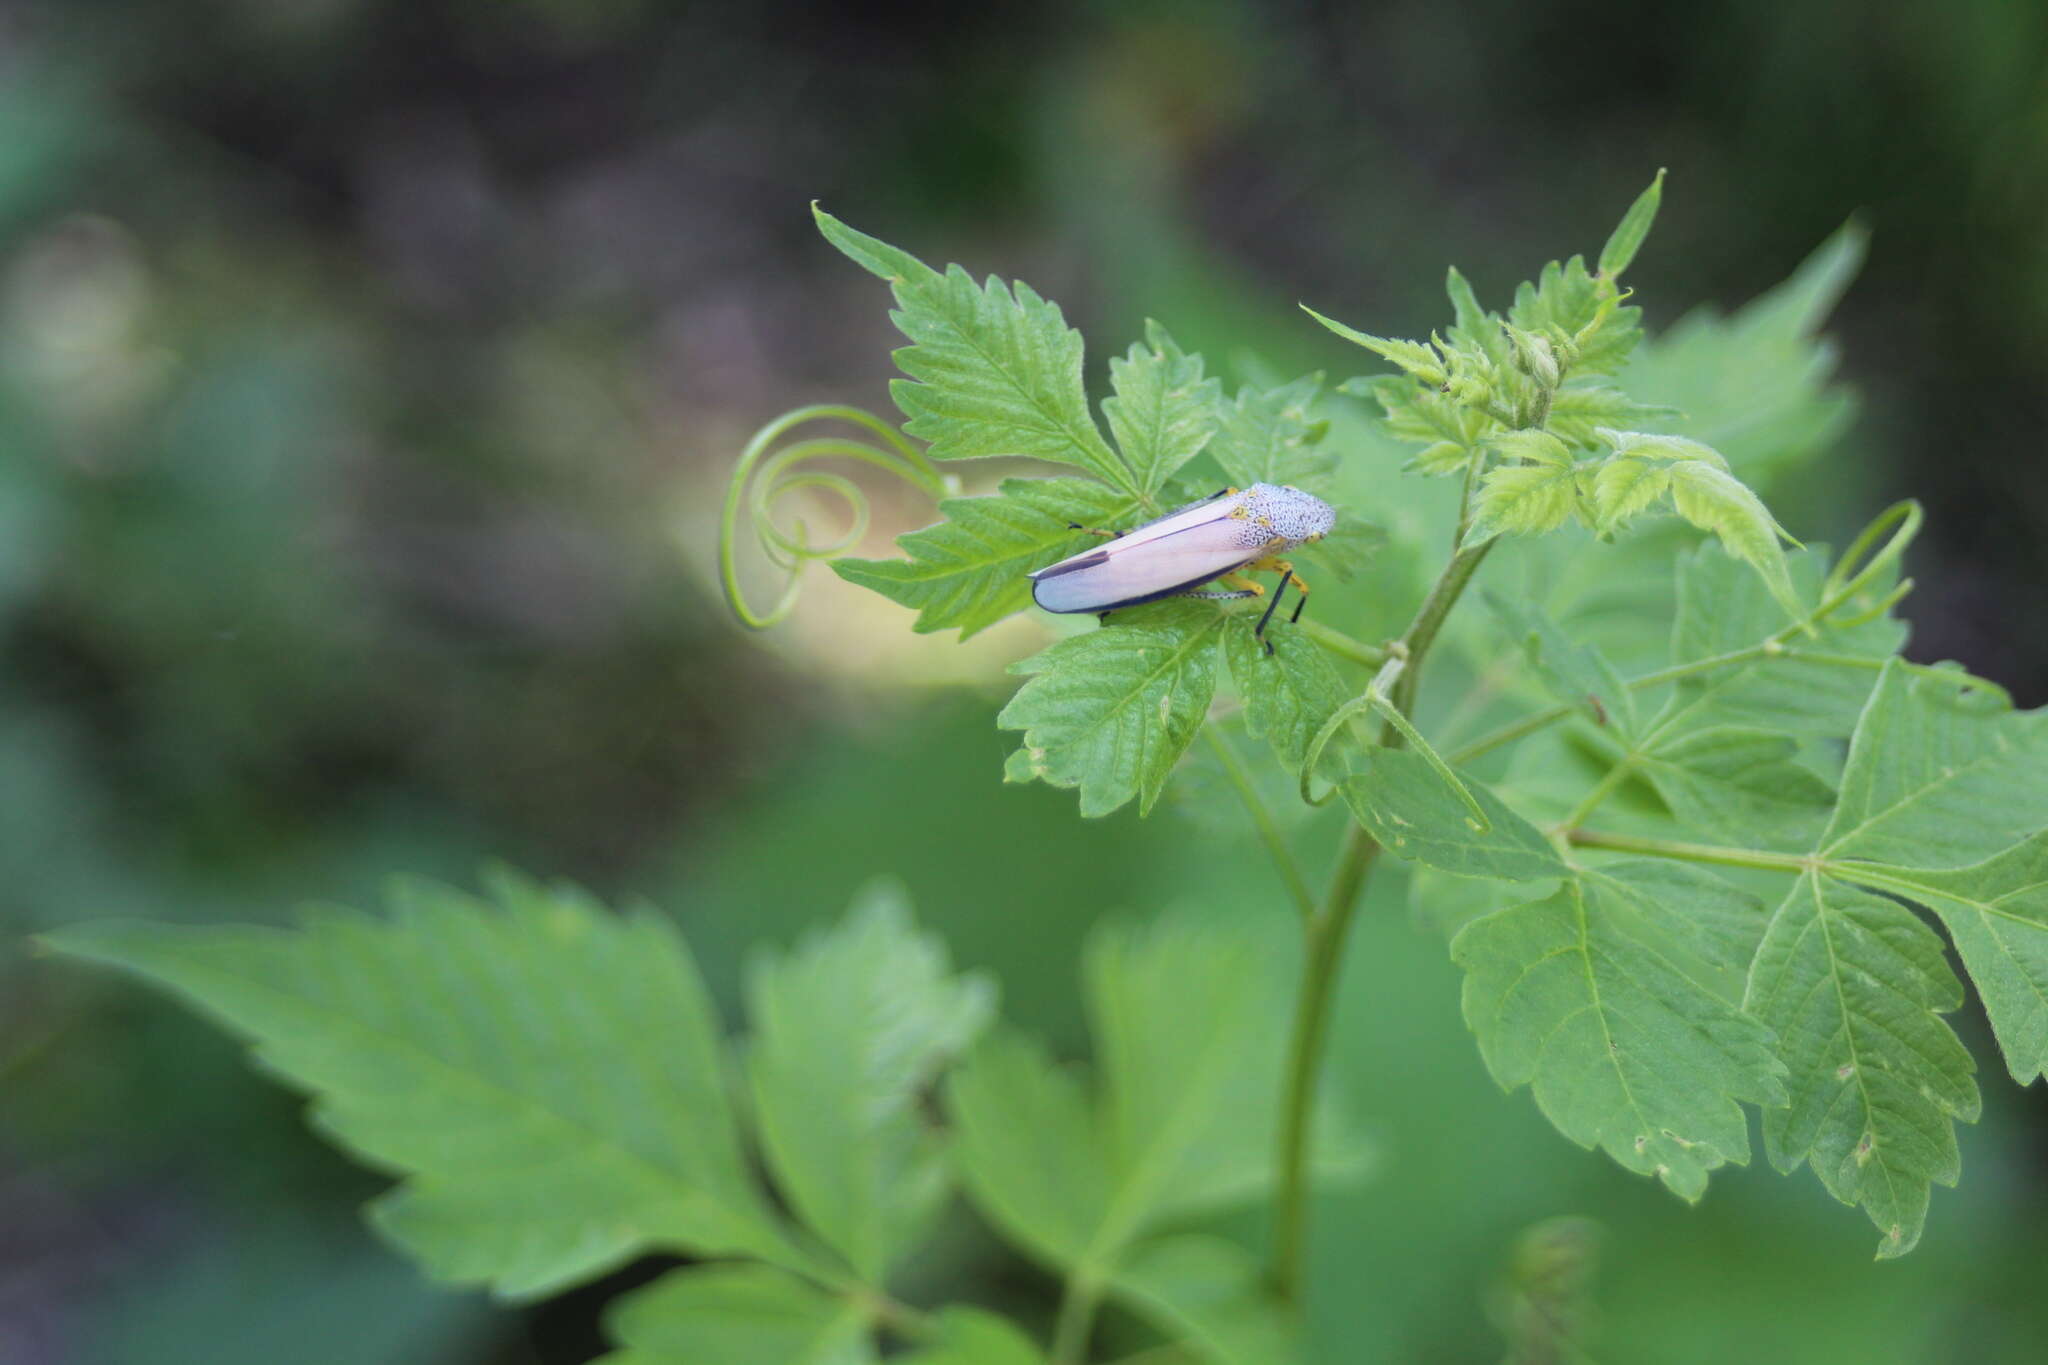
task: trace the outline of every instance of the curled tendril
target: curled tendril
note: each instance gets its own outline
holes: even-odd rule
[[[1809,619],[1814,624],[1828,618],[1840,607],[1875,581],[1885,570],[1897,563],[1919,532],[1924,522],[1924,512],[1918,501],[1909,499],[1895,503],[1877,515],[1848,547],[1823,581],[1821,601]],[[1838,619],[1829,623],[1837,627],[1855,626],[1885,613],[1911,590],[1912,579],[1902,580],[1877,606],[1849,619]],[[1889,533],[1882,546],[1877,542]]]
[[[949,492],[946,479],[923,454],[890,425],[864,409],[841,405],[813,405],[787,412],[764,426],[749,440],[732,474],[720,522],[719,567],[726,599],[735,616],[750,629],[767,629],[786,618],[795,604],[804,565],[843,554],[861,541],[869,525],[869,503],[861,487],[840,472],[802,467],[820,458],[851,459],[895,475],[936,499]],[[736,546],[743,504],[748,512],[755,536],[766,558],[788,576],[775,602],[766,612],[757,612],[746,602],[737,573]],[[807,522],[798,518],[786,530],[775,521],[776,505],[788,494],[806,489],[819,490],[841,501],[847,513],[847,528],[833,539],[814,545]],[[811,438],[777,449],[777,443],[795,428],[816,421],[844,421],[878,437],[877,442],[843,437]]]

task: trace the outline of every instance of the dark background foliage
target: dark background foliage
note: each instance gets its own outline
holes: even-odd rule
[[[961,650],[823,575],[787,632],[741,639],[709,587],[709,511],[745,432],[792,402],[841,397],[881,408],[891,342],[881,291],[814,236],[809,199],[922,255],[1032,280],[1089,333],[1094,366],[1157,315],[1189,345],[1348,374],[1362,364],[1291,310],[1297,297],[1386,334],[1426,332],[1452,259],[1494,300],[1548,256],[1591,248],[1658,165],[1672,169],[1662,218],[1632,277],[1653,327],[1760,293],[1852,214],[1873,232],[1869,261],[1832,327],[1862,415],[1784,519],[1823,540],[1908,492],[1931,512],[1913,562],[1914,658],[1959,657],[2033,704],[2048,698],[2036,589],[2048,576],[2048,9],[2012,0],[1938,6],[1747,0],[1719,5],[926,5],[872,17],[795,3],[662,4],[652,0],[0,0],[0,848],[15,934],[89,915],[275,919],[300,900],[370,901],[393,872],[467,879],[486,856],[656,900],[678,914],[728,1002],[743,946],[834,912],[869,874],[899,872],[963,959],[998,968],[1011,1014],[1077,1047],[1074,944],[1094,917],[1180,898],[1271,897],[1248,847],[1164,815],[1081,826],[1066,795],[996,786],[1004,744],[988,721],[1028,625]],[[2008,1087],[1966,1141],[1963,1191],[1939,1196],[1926,1245],[1903,1266],[1868,1266],[1867,1228],[1803,1177],[1739,1174],[1694,1212],[1578,1151],[1483,1079],[1440,946],[1384,889],[1357,943],[1339,1065],[1384,1139],[1390,1176],[1324,1208],[1317,1333],[1335,1359],[1491,1359],[1487,1306],[1520,1228],[1559,1212],[1597,1215],[1611,1254],[1601,1293],[1620,1359],[2038,1359],[2047,1110]],[[380,1184],[313,1141],[288,1097],[247,1072],[230,1042],[130,988],[37,962],[14,947],[0,965],[0,1353],[15,1361],[578,1361],[596,1349],[594,1291],[519,1316],[426,1289],[362,1232],[353,1208]],[[961,1222],[921,1275],[927,1285],[1042,1314],[1043,1288]],[[884,497],[886,530],[914,526],[924,509]]]

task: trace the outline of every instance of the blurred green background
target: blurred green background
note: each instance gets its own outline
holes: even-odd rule
[[[2048,698],[2048,537],[2048,9],[2030,0],[1925,5],[1749,0],[1712,6],[1085,4],[910,7],[884,19],[778,0],[743,6],[628,0],[0,0],[0,841],[9,939],[0,979],[0,1361],[555,1365],[596,1352],[595,1306],[648,1268],[523,1313],[428,1289],[364,1232],[355,1207],[383,1182],[328,1151],[226,1038],[130,985],[29,958],[19,936],[82,916],[274,920],[308,899],[368,904],[394,872],[468,880],[492,856],[678,915],[727,1004],[745,947],[836,912],[870,875],[898,874],[961,959],[999,972],[1009,1015],[1078,1051],[1077,944],[1093,920],[1181,903],[1266,914],[1278,900],[1253,842],[1171,810],[1083,825],[1070,794],[1000,786],[1002,668],[1043,634],[1022,619],[962,647],[819,570],[788,629],[752,638],[729,625],[708,576],[713,505],[744,435],[788,405],[832,398],[888,410],[885,294],[814,235],[808,200],[921,255],[1031,280],[1090,335],[1093,382],[1149,314],[1210,355],[1349,374],[1366,366],[1292,310],[1297,298],[1383,334],[1427,331],[1451,260],[1493,301],[1551,256],[1592,249],[1657,166],[1672,169],[1659,228],[1631,274],[1654,331],[1701,303],[1732,309],[1777,282],[1851,214],[1872,231],[1869,262],[1830,326],[1859,414],[1818,470],[1773,490],[1787,525],[1826,541],[1908,492],[1931,510],[1912,564],[1915,658],[1959,657],[2033,704]],[[1458,1018],[1456,972],[1388,875],[1360,918],[1335,1067],[1384,1152],[1381,1177],[1319,1209],[1314,1329],[1328,1361],[1493,1361],[1490,1305],[1522,1229],[1560,1213],[1599,1219],[1604,1361],[1944,1362],[2048,1360],[2048,1105],[1987,1070],[1985,1121],[1964,1131],[1964,1187],[1938,1195],[1925,1242],[1906,1262],[1872,1265],[1873,1230],[1805,1175],[1735,1172],[1695,1210],[1569,1144],[1488,1080]],[[940,1290],[1042,1316],[1048,1290],[961,1218],[920,1276]],[[929,510],[881,489],[878,534],[916,526]]]

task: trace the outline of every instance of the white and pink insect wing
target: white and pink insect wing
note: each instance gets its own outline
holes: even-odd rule
[[[1268,537],[1253,523],[1230,516],[1233,501],[1223,500],[1168,517],[1102,546],[1077,555],[1032,575],[1034,601],[1051,612],[1099,611],[1161,596],[1206,582],[1256,559],[1263,551]]]

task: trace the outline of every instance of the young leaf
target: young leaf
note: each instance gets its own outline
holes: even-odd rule
[[[1044,1365],[1045,1357],[1031,1340],[1009,1320],[978,1308],[954,1305],[946,1307],[934,1315],[935,1340],[897,1359],[899,1365]]]
[[[1653,182],[1633,203],[1604,246],[1599,258],[1599,274],[1610,279],[1620,276],[1632,262],[1650,230],[1659,207],[1665,171],[1660,168]]]
[[[1113,529],[1133,518],[1138,505],[1130,495],[1088,479],[1005,479],[997,495],[944,500],[939,509],[947,520],[897,538],[908,558],[879,560],[839,557],[831,566],[846,581],[873,589],[900,604],[920,609],[913,629],[922,634],[957,626],[963,640],[1029,605],[1032,596],[1026,575],[1094,543],[1073,526]]]
[[[1578,493],[1576,472],[1570,464],[1558,465],[1507,465],[1488,470],[1477,498],[1478,515],[1467,543],[1474,543],[1490,535],[1508,533],[1533,535],[1556,529],[1573,517]]]
[[[1448,446],[1447,453],[1431,456],[1427,451],[1416,459],[1425,472],[1435,474],[1462,470],[1472,451],[1499,423],[1481,411],[1461,403],[1436,388],[1419,385],[1404,376],[1384,375],[1346,380],[1339,391],[1376,400],[1384,412],[1386,433],[1399,440],[1426,444],[1431,450]]]
[[[1265,481],[1317,491],[1326,484],[1335,464],[1335,453],[1319,448],[1328,424],[1310,416],[1322,384],[1321,374],[1312,374],[1271,389],[1241,388],[1233,401],[1219,404],[1219,425],[1207,452],[1238,487]]]
[[[1289,1365],[1298,1358],[1298,1348],[1287,1310],[1269,1294],[1258,1267],[1241,1248],[1220,1238],[1187,1234],[1159,1239],[1139,1248],[1110,1281],[1116,1296],[1177,1340],[1183,1340],[1216,1365]]]
[[[1557,436],[1541,429],[1523,429],[1496,433],[1489,442],[1501,458],[1536,465],[1569,468],[1573,462],[1571,452]]]
[[[1453,944],[1453,957],[1466,972],[1464,1012],[1492,1072],[1505,1089],[1531,1084],[1539,1107],[1562,1132],[1583,1146],[1602,1148],[1627,1169],[1654,1176],[1689,1201],[1704,1193],[1710,1172],[1728,1161],[1746,1165],[1750,1148],[1742,1101],[1784,1103],[1770,1032],[1740,1011],[1741,957],[1727,955],[1724,944],[1701,932],[1699,917],[1761,919],[1757,901],[1703,870],[1631,861],[1588,872],[1548,898],[1497,912],[1466,925]]]
[[[75,926],[48,938],[57,951],[128,970],[187,999],[249,1039],[265,1068],[315,1095],[314,1122],[345,1147],[405,1180],[371,1205],[371,1219],[439,1281],[488,1285],[505,1298],[537,1295],[592,1278],[654,1247],[707,1256],[743,1253],[805,1270],[811,1262],[791,1247],[746,1171],[730,1107],[713,1013],[685,946],[669,922],[649,912],[618,918],[581,895],[504,875],[493,879],[489,904],[434,886],[412,886],[394,896],[394,916],[382,921],[340,910],[305,914],[295,930],[229,926],[201,929],[119,921]]]
[[[953,976],[942,943],[915,930],[901,888],[885,884],[867,890],[841,925],[807,939],[789,955],[758,957],[748,975],[749,1016],[753,1029],[747,1060],[761,1142],[779,1186],[804,1221],[870,1285],[882,1285],[893,1261],[924,1228],[948,1186],[936,1140],[916,1112],[919,1094],[946,1060],[962,1052],[991,1016],[994,984],[983,976]]]
[[[872,1365],[877,1359],[867,1318],[859,1304],[827,1294],[782,1271],[767,1266],[699,1266],[673,1271],[648,1286],[618,1297],[605,1313],[607,1333],[621,1348],[601,1357],[595,1365],[671,1365],[675,1362],[717,1362],[721,1365]]]
[[[1618,389],[1602,385],[1576,386],[1568,385],[1554,393],[1546,424],[1548,429],[1569,443],[1590,446],[1595,442],[1597,429],[1630,426],[1649,420],[1679,416],[1676,409],[1636,402]]]
[[[1499,800],[1485,784],[1469,774],[1458,775],[1486,815],[1485,829],[1458,795],[1422,756],[1411,750],[1371,746],[1352,761],[1358,766],[1343,780],[1342,791],[1359,822],[1392,854],[1460,875],[1526,881],[1563,876],[1568,871],[1543,835]]]
[[[1763,1130],[1772,1165],[1786,1174],[1808,1161],[1826,1188],[1845,1203],[1860,1204],[1883,1233],[1879,1257],[1901,1256],[1918,1242],[1934,1181],[1953,1186],[1960,1172],[1953,1120],[1974,1121],[1980,1109],[1973,1061],[1940,1014],[1959,1008],[1963,995],[1943,956],[1941,941],[1920,919],[1899,903],[1806,871],[1774,914],[1752,968],[1744,1009],[1776,1031],[1790,1107],[1765,1109]]]
[[[1333,333],[1380,356],[1394,364],[1425,385],[1440,386],[1449,378],[1441,355],[1428,344],[1413,341],[1378,337],[1349,327],[1302,305],[1303,311]]]
[[[1142,814],[1151,810],[1171,770],[1192,741],[1203,720],[1213,693],[1215,645],[1226,618],[1211,606],[1196,602],[1165,602],[1098,630],[1057,641],[1045,651],[1011,666],[1013,672],[1034,674],[997,717],[1001,728],[1024,731],[1024,750],[1030,754],[1030,774],[1058,787],[1079,787],[1082,816],[1106,815],[1136,797]]]
[[[1224,630],[1225,651],[1236,687],[1244,702],[1246,728],[1253,736],[1266,738],[1289,770],[1298,773],[1311,741],[1331,714],[1348,698],[1346,687],[1324,650],[1295,630],[1270,626],[1266,636],[1274,646],[1270,656],[1253,633],[1254,622],[1246,612],[1232,617]]]
[[[932,459],[1026,456],[1074,465],[1127,492],[1138,492],[1135,476],[1104,441],[1091,415],[1083,382],[1083,344],[1080,334],[1067,326],[1059,308],[1020,282],[1011,288],[993,277],[981,287],[957,264],[940,274],[899,250],[848,227],[820,209],[813,209],[822,233],[844,254],[890,283],[899,306],[891,318],[913,345],[896,352],[897,365],[910,379],[893,381],[890,393],[906,416],[905,432],[928,442]]]
[[[1613,374],[1622,366],[1640,338],[1640,309],[1606,303],[1613,286],[1597,281],[1587,272],[1582,258],[1576,255],[1562,265],[1554,261],[1545,266],[1536,283],[1520,285],[1508,321],[1518,328],[1539,335],[1554,327],[1574,338],[1584,337],[1572,371],[1576,374]],[[1589,335],[1585,331],[1598,320],[1599,324]]]
[[[1602,462],[1594,471],[1591,495],[1597,529],[1604,533],[1612,531],[1662,498],[1671,490],[1670,466],[1642,459],[1614,458]]]
[[[1785,534],[1757,496],[1731,474],[1703,460],[1678,460],[1669,465],[1670,489],[1678,515],[1698,527],[1716,534],[1726,549],[1758,570],[1771,594],[1795,620],[1803,613],[1791,583],[1781,538]]]
[[[1222,399],[1220,383],[1204,377],[1201,357],[1184,355],[1159,324],[1147,321],[1147,343],[1133,344],[1127,356],[1110,360],[1114,396],[1105,401],[1104,410],[1117,445],[1136,477],[1141,492],[1152,493],[1207,445],[1216,428]]]

